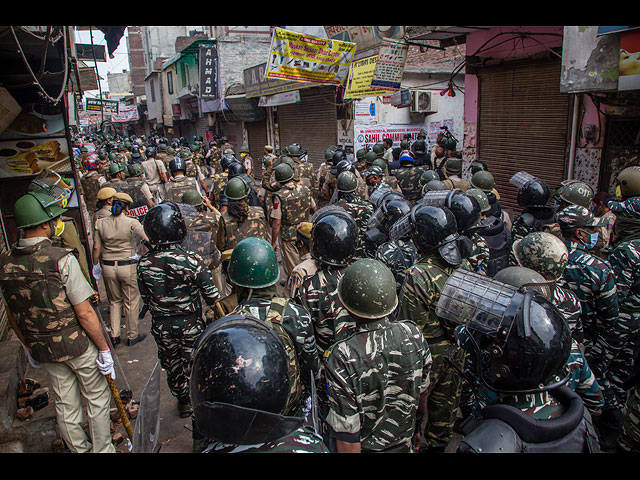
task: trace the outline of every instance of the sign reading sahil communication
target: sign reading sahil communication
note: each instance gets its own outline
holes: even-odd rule
[[[215,46],[206,44],[199,44],[199,59],[200,81],[200,98],[217,99],[218,95],[217,86],[218,82],[217,53]]]
[[[265,74],[266,78],[275,78],[303,82],[339,85],[343,83],[347,76],[357,45],[353,43],[315,37],[278,28],[276,28],[272,37],[271,49]]]

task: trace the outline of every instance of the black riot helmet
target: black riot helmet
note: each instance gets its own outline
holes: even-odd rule
[[[448,263],[455,266],[460,265],[462,260],[458,244],[459,236],[455,217],[449,209],[441,205],[426,205],[418,204],[413,207],[410,212],[395,223],[390,230],[390,237],[394,239],[401,238],[408,234],[411,238],[419,253],[424,254],[437,250],[441,257]]]
[[[345,171],[349,171],[355,174],[356,170],[355,165],[346,159],[341,160],[335,163],[335,153],[334,155],[334,163],[331,168],[330,171],[331,174],[337,176],[341,173]]]
[[[481,219],[481,211],[479,203],[473,196],[460,191],[453,191],[453,193],[449,198],[447,206],[455,216],[459,234],[464,234],[474,227],[478,227]]]
[[[289,365],[287,352],[281,339],[269,325],[259,319],[245,315],[228,315],[209,325],[202,333],[193,349],[189,386],[190,399],[194,410],[194,421],[197,432],[208,439],[228,444],[246,445],[276,440],[301,426],[304,418],[284,416],[290,393]]]
[[[526,172],[522,171],[511,176],[510,183],[518,188],[517,201],[520,206],[525,207],[545,207],[550,198],[551,194],[550,190],[545,181]]]
[[[240,162],[235,161],[228,164],[228,175],[229,179],[246,173],[246,169],[244,167]]]
[[[156,147],[150,146],[148,147],[147,147],[144,153],[147,158],[151,158],[156,156]]]
[[[226,171],[232,163],[239,163],[235,157],[231,154],[228,154],[228,153],[223,155],[220,161],[220,164],[223,171]]]
[[[359,229],[357,223],[350,214],[343,210],[335,209],[330,209],[327,213],[312,219],[313,225],[311,231],[310,251],[311,257],[321,263],[333,266],[346,266],[354,255],[359,241]]]
[[[177,171],[186,171],[186,165],[185,160],[180,157],[174,157],[169,163],[169,171],[170,171],[172,175]]]
[[[180,243],[185,239],[187,232],[186,224],[179,207],[175,202],[165,202],[157,205],[151,208],[146,215],[143,224],[144,230],[152,245],[166,245]]]
[[[387,198],[383,198],[378,208],[370,218],[368,224],[368,229],[377,228],[382,232],[388,235],[390,229],[394,223],[406,215],[411,211],[411,204],[408,200],[394,196],[390,196]]]
[[[458,268],[450,277],[441,292],[435,314],[460,325],[456,329],[457,343],[471,354],[478,378],[485,387],[496,392],[508,394],[540,392],[556,388],[567,382],[571,374],[567,366],[571,345],[571,334],[568,324],[559,310],[536,289],[525,289],[497,281],[488,277]]]

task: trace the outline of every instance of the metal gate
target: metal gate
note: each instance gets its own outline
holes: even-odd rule
[[[517,203],[517,190],[508,182],[515,173],[523,170],[546,181],[551,189],[556,188],[565,177],[567,147],[568,143],[569,95],[560,92],[561,63],[559,59],[543,60],[528,59],[508,62],[495,66],[484,67],[478,71],[479,88],[478,141],[477,159],[486,162],[496,181],[496,187],[501,197],[501,205],[508,211],[518,214],[522,209]]]
[[[246,127],[248,135],[248,146],[253,162],[253,169],[252,176],[256,179],[262,179],[262,158],[264,155],[264,146],[267,145],[267,127],[266,120],[262,120],[253,122],[247,122]]]
[[[289,105],[278,106],[278,121],[281,150],[294,143],[299,143],[308,153],[308,157],[316,169],[323,163],[326,149],[332,145],[337,145],[337,120],[335,96],[336,92],[335,87],[315,87],[300,90],[301,102]]]

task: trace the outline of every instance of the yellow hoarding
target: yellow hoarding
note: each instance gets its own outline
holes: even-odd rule
[[[374,55],[369,57],[354,61],[351,63],[349,75],[346,84],[344,98],[361,98],[369,96],[389,95],[395,92],[391,90],[376,89],[371,87],[371,83],[376,65],[378,56]]]
[[[321,38],[277,28],[273,33],[270,52],[265,77],[295,81],[339,85],[343,83],[347,77],[357,44],[353,43]]]

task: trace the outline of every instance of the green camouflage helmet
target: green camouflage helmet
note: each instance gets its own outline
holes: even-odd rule
[[[445,164],[445,168],[448,173],[455,174],[460,174],[462,171],[462,160],[457,158],[448,158]]]
[[[419,182],[419,183],[422,187],[432,180],[439,180],[440,178],[438,174],[435,170],[425,170],[421,175]]]
[[[248,184],[240,177],[235,177],[230,179],[225,187],[225,194],[228,199],[233,200],[241,200],[246,198],[250,192],[250,188]]]
[[[274,168],[275,180],[279,183],[283,184],[288,182],[293,179],[294,175],[294,170],[289,164],[282,162]]]
[[[336,183],[336,188],[338,191],[347,193],[352,192],[356,190],[358,185],[357,178],[353,172],[349,171],[343,171],[338,175]]]
[[[182,203],[188,204],[194,206],[199,206],[203,204],[203,200],[202,197],[198,191],[194,189],[188,190],[184,192],[181,198]]]
[[[377,159],[373,161],[371,165],[380,167],[380,169],[384,172],[386,172],[388,167],[387,163],[384,159],[380,158],[377,158]]]
[[[589,208],[594,195],[592,187],[585,183],[577,181],[571,181],[560,186],[556,192],[555,196],[559,199],[569,204],[581,206],[585,208]]]
[[[449,190],[449,187],[443,182],[439,180],[432,180],[423,186],[423,194],[426,193],[430,191],[436,191]]]
[[[500,270],[494,275],[493,280],[507,284],[519,288],[523,288],[526,290],[530,288],[537,290],[549,299],[553,298],[549,290],[550,284],[541,274],[529,268],[518,266],[510,266]]]
[[[137,164],[128,165],[128,171],[129,177],[136,177],[143,174],[144,172],[144,167],[140,164],[135,163]]]
[[[295,171],[296,164],[292,158],[287,156],[280,156],[275,162],[273,166],[274,168],[279,165],[283,163],[288,165]]]
[[[636,166],[624,168],[616,178],[617,183],[619,184],[622,197],[624,199],[631,197],[640,196],[640,167]]]
[[[588,208],[577,205],[570,205],[558,213],[557,218],[559,223],[575,227],[600,227],[607,224],[607,219],[600,217],[595,217]]]
[[[364,160],[367,152],[367,150],[363,148],[361,149],[359,149],[356,153],[356,159],[359,161]]]
[[[472,187],[480,189],[486,193],[492,191],[495,185],[494,176],[490,172],[481,170],[475,173],[472,177],[470,183]]]
[[[279,266],[275,251],[269,242],[261,238],[255,237],[248,237],[239,242],[233,250],[229,261],[228,270],[228,274],[232,283],[238,286],[248,288],[265,288],[275,284],[279,278]]]
[[[124,165],[121,163],[115,162],[117,163],[112,163],[109,167],[109,175],[114,176],[125,169]]]
[[[381,143],[377,143],[373,146],[372,151],[378,155],[380,155],[384,154],[385,150],[384,145]]]
[[[489,201],[486,195],[482,190],[476,188],[468,189],[466,193],[475,197],[478,202],[480,206],[481,212],[484,213],[490,210],[491,208]]]
[[[30,228],[55,219],[68,210],[61,207],[57,199],[42,191],[32,191],[18,199],[14,205],[13,211],[15,224],[18,229]]]
[[[488,170],[488,167],[486,163],[482,161],[476,160],[470,166],[470,170],[472,175],[473,175],[479,171],[484,171]]]
[[[556,281],[561,277],[568,263],[568,251],[566,246],[562,240],[552,233],[546,232],[532,232],[522,238],[515,240],[512,247],[513,253],[518,264],[523,267],[531,269],[539,273],[548,281]]]
[[[291,156],[300,156],[301,152],[299,146],[294,144],[293,144],[291,145],[290,145],[286,148],[286,152]]]
[[[338,297],[346,309],[351,313],[359,317],[374,319],[384,317],[394,311],[398,302],[395,279],[390,269],[380,261],[372,259],[358,259],[347,267],[338,284]]]
[[[110,152],[108,156],[108,160],[111,162],[117,162],[118,158],[118,157],[117,153],[113,152]]]
[[[378,156],[375,151],[370,151],[365,154],[365,160],[368,165],[372,165],[374,161],[378,158]]]

